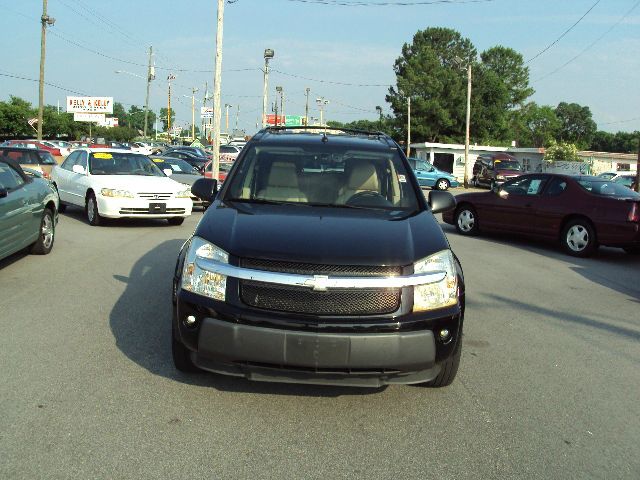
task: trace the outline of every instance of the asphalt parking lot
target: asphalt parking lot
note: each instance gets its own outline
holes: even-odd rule
[[[461,369],[452,387],[436,390],[414,386],[362,389],[259,383],[209,374],[187,376],[174,370],[170,350],[170,280],[179,246],[189,236],[201,214],[197,212],[178,228],[161,221],[111,221],[104,227],[88,227],[79,209],[70,209],[61,217],[52,254],[42,257],[17,254],[0,262],[0,405],[0,477],[13,479],[52,478],[491,478],[636,479],[640,470],[640,259],[616,249],[601,249],[594,259],[568,258],[556,246],[505,237],[461,238],[450,225],[443,228],[465,270],[468,300]]]

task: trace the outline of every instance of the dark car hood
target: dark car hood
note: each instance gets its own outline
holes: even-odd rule
[[[195,235],[202,237],[234,256],[300,262],[351,265],[407,265],[441,250],[449,248],[448,243],[438,223],[428,210],[409,217],[394,218],[388,214],[372,211],[328,208],[322,207],[234,204],[237,208],[215,202],[208,210],[196,229]]]
[[[497,175],[510,176],[518,176],[523,174],[523,172],[522,171],[507,169],[496,169],[496,173]]]

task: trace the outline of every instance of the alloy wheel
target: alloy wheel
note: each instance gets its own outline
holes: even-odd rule
[[[43,218],[41,236],[42,234],[42,242],[45,249],[50,249],[53,243],[54,239],[54,228],[53,221],[51,215],[47,213]]]
[[[589,242],[589,232],[584,226],[580,225],[573,225],[567,232],[566,237],[566,241],[567,245],[572,251],[577,252],[581,252],[588,246]]]
[[[459,229],[464,232],[471,232],[475,224],[475,218],[473,212],[466,209],[461,211],[458,215],[458,219],[457,221]]]

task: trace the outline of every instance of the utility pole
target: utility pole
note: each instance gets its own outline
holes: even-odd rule
[[[310,89],[311,88],[307,87],[305,89],[306,100],[305,111],[305,126],[308,126],[309,104],[309,97]]]
[[[268,80],[269,68],[268,63],[270,59],[274,58],[275,52],[271,49],[265,49],[264,54],[265,65],[264,72],[263,98],[262,124],[263,129],[267,124],[267,116],[266,109],[267,111],[268,93]]]
[[[285,127],[286,125],[285,107],[284,109],[285,102],[285,97],[284,90],[282,90],[281,93],[281,110],[282,122]]]
[[[195,135],[195,94],[198,90],[198,88],[193,87],[192,90],[192,138],[194,142],[196,138]]]
[[[167,78],[168,82],[168,100],[167,123],[167,132],[169,144],[171,144],[171,80],[174,80],[176,77],[171,73],[170,73]]]
[[[275,115],[274,123],[276,127],[279,125],[278,118],[279,120],[278,113],[278,106],[277,97],[276,99],[272,105],[272,111],[274,111]]]
[[[39,84],[39,102],[37,128],[37,137],[38,141],[42,141],[44,103],[44,87],[45,65],[46,41],[46,30],[47,26],[53,26],[55,23],[55,19],[47,15],[47,4],[48,0],[43,0],[43,12],[41,18],[41,52],[40,61]]]
[[[235,129],[237,132],[238,128],[239,112],[240,107],[238,103],[237,107],[235,123]]]
[[[640,137],[639,135],[638,142],[638,148],[637,165],[636,172],[635,187],[635,191],[640,193]]]
[[[152,56],[153,54],[152,49],[152,45],[149,48],[149,54],[148,69],[147,80],[146,95],[145,106],[144,129],[144,135],[145,141],[147,136],[148,122],[148,109],[149,105],[150,85],[151,81],[155,79],[155,74],[154,69],[152,65]]]
[[[221,85],[222,54],[223,30],[223,21],[225,0],[218,0],[217,21],[216,50],[214,84],[214,119],[213,127],[214,133],[212,171],[212,178],[218,181],[219,171],[220,149],[220,134],[221,114],[220,107]]]
[[[408,117],[407,122],[407,143],[406,156],[409,157],[410,155],[411,132],[411,98],[409,95],[407,98],[407,109],[408,109],[407,113]]]
[[[323,116],[323,112],[324,106],[328,104],[330,102],[323,97],[320,97],[316,99],[316,102],[319,108],[320,112],[320,126],[324,126]]]
[[[276,92],[277,92],[275,101],[276,107],[276,126],[280,125],[280,124],[284,125],[286,123],[282,121],[283,119],[283,110],[282,106],[283,102],[282,103],[283,87],[281,86],[276,86]],[[277,96],[279,95],[280,97],[280,121],[278,118],[277,108],[278,100]]]
[[[464,179],[464,187],[465,189],[469,188],[469,154],[470,132],[470,122],[471,100],[472,78],[472,72],[471,61],[470,59],[467,68],[467,95],[466,118],[465,154]]]

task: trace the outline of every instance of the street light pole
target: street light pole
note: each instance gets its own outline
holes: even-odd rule
[[[175,79],[175,76],[171,73],[170,73],[167,78],[168,82],[168,100],[167,123],[167,137],[170,145],[171,143],[171,80]]]
[[[306,98],[305,113],[305,125],[308,126],[309,122],[309,98],[310,88],[306,86],[305,91]]]
[[[233,106],[234,105],[229,104],[225,104],[226,116],[226,126],[225,130],[228,135],[229,125],[229,108]]]
[[[41,52],[40,61],[39,84],[39,102],[37,128],[37,140],[42,141],[44,102],[44,87],[45,65],[46,43],[46,30],[47,26],[53,26],[55,22],[55,19],[47,15],[47,0],[43,0],[43,12],[41,18]]]
[[[407,98],[407,116],[408,114],[407,123],[407,143],[406,156],[409,157],[410,155],[411,132],[411,98],[409,95]]]
[[[465,189],[469,188],[469,154],[470,132],[470,120],[471,100],[472,78],[472,69],[471,62],[469,59],[469,63],[467,67],[467,94],[466,117],[465,153],[464,180],[464,187]]]
[[[151,81],[155,79],[155,73],[152,66],[152,57],[153,53],[152,50],[152,46],[150,46],[149,51],[149,57],[147,79],[146,95],[145,106],[144,129],[144,137],[146,141],[147,136],[148,122],[148,114],[150,89],[150,85]]]
[[[269,68],[268,64],[269,60],[274,57],[274,50],[270,49],[265,49],[264,54],[265,65],[264,72],[263,98],[262,124],[263,129],[267,124],[267,115],[268,89],[268,80]]]
[[[276,109],[276,116],[275,120],[276,126],[279,126],[282,122],[279,121],[278,114],[278,100],[277,95],[280,95],[281,102],[280,105],[280,119],[282,116],[282,93],[283,89],[282,86],[276,86],[276,92],[277,92],[275,101]]]
[[[221,85],[222,54],[223,30],[223,21],[225,0],[218,0],[217,21],[216,50],[214,84],[214,119],[213,128],[214,132],[213,145],[212,178],[217,180],[219,175],[220,145],[220,134],[221,114],[220,107]]]
[[[192,138],[194,142],[196,138],[195,135],[195,94],[198,90],[198,88],[193,87],[192,90]]]
[[[324,126],[323,116],[323,112],[324,106],[328,104],[330,102],[323,97],[320,97],[316,99],[316,102],[319,108],[320,112],[320,126]]]
[[[238,128],[239,112],[240,107],[238,103],[237,107],[235,123],[235,129],[237,132]]]

